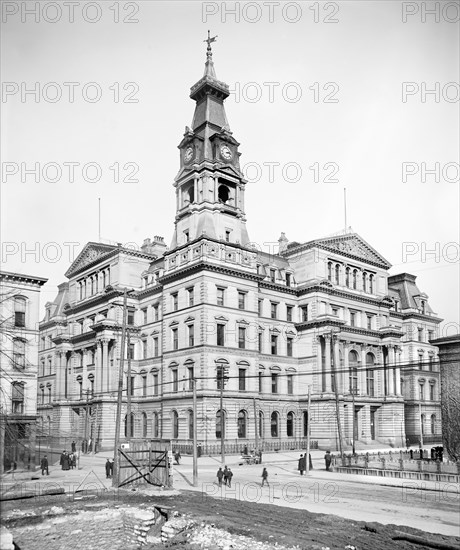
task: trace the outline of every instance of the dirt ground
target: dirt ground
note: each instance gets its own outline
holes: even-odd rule
[[[67,496],[42,497],[38,503],[32,499],[2,503],[2,522],[15,536],[21,550],[33,549],[62,550],[68,547],[75,548],[75,542],[71,536],[64,539],[72,520],[72,515],[82,510],[115,508],[121,504],[151,508],[153,504],[167,506],[196,520],[200,524],[205,523],[235,534],[235,539],[231,548],[238,549],[238,536],[244,535],[254,539],[254,548],[261,547],[260,543],[310,549],[364,549],[375,550],[429,548],[460,548],[460,537],[450,537],[428,533],[407,527],[351,521],[333,515],[315,514],[304,510],[226,499],[217,499],[192,491],[183,491],[175,496],[151,495],[126,491],[117,495],[100,497],[96,499],[74,501]],[[110,533],[94,528],[93,532],[85,530],[85,550],[107,548],[114,550],[127,548],[113,530],[114,540],[110,541]],[[30,523],[37,527],[43,519],[42,515],[54,506],[63,508],[69,520],[59,522],[52,537],[39,529],[23,530]],[[184,537],[174,542],[167,543],[163,548],[198,549],[196,545],[189,545]],[[408,536],[420,538],[418,544],[394,538]],[[219,548],[214,543],[201,548]],[[15,513],[11,516],[14,510],[20,510],[21,518]],[[150,548],[162,548],[158,545]]]

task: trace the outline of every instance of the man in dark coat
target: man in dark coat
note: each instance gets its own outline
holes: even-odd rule
[[[220,466],[217,472],[218,485],[221,486],[222,484],[222,479],[224,475],[224,473],[221,467]]]
[[[306,456],[305,458],[303,454],[301,454],[299,459],[298,462],[298,469],[300,473],[300,475],[303,475],[305,470],[306,470]]]
[[[228,470],[227,466],[224,466],[223,475],[223,480],[225,485],[227,485],[228,479]]]
[[[71,446],[71,452],[74,453],[76,452],[76,445],[75,441],[72,441]]]
[[[49,471],[48,460],[47,455],[44,455],[41,460],[41,468],[42,474],[43,476],[46,471],[46,475],[49,475]]]
[[[61,469],[64,470],[64,458],[66,453],[67,452],[63,451],[60,456],[60,461]]]
[[[106,476],[107,479],[110,479],[111,477],[110,473],[111,467],[110,459],[108,457],[107,460],[105,464],[105,468]]]
[[[65,451],[64,450],[62,457],[62,470],[70,470],[70,461],[69,454]]]
[[[231,487],[231,483],[233,475],[233,473],[230,468],[228,468],[227,473],[227,481],[228,487]]]
[[[332,457],[329,450],[327,450],[325,455],[324,458],[326,467],[326,471],[329,471],[330,465],[331,465]]]

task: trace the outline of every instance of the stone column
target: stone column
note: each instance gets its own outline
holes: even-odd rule
[[[388,371],[388,392],[391,397],[395,394],[394,381],[394,376],[395,354],[395,350],[393,344],[388,347],[388,362],[389,366]]]
[[[395,389],[396,396],[400,396],[402,395],[401,390],[401,374],[400,367],[398,366],[395,369],[396,386]],[[395,365],[400,365],[399,364],[400,360],[400,358],[399,354],[400,348],[397,346],[395,346]]]
[[[325,375],[325,392],[331,393],[331,335],[324,335],[325,343],[325,360],[322,366],[323,372]]]
[[[367,377],[366,354],[366,348],[363,344],[361,347],[361,355],[360,366],[358,370],[358,388],[361,395],[367,395]]]
[[[350,341],[344,341],[343,344],[343,368],[342,381],[343,393],[348,393],[348,389],[349,384],[347,383],[347,379],[349,375],[349,351]]]
[[[96,355],[95,378],[95,392],[98,393],[102,392],[102,379],[103,369],[102,360],[101,341],[97,341],[96,346]]]
[[[66,359],[66,355],[64,351],[59,351],[57,355],[58,357],[56,372],[55,398],[55,399],[59,400],[64,398],[65,394],[65,379]]]
[[[108,350],[109,340],[105,338],[102,342],[102,367],[100,375],[101,375],[101,383],[100,381],[101,392],[108,391],[109,387],[109,378],[110,374],[109,371]],[[104,377],[106,381],[104,382]]]
[[[336,385],[337,383],[337,389],[338,393],[344,393],[343,378],[342,367],[340,363],[339,342],[338,338],[334,338],[333,341],[334,366]]]

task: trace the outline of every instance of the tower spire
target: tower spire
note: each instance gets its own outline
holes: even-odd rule
[[[204,73],[203,77],[209,76],[216,79],[216,75],[212,58],[212,52],[211,43],[216,41],[217,35],[213,37],[210,36],[210,30],[208,30],[208,38],[203,42],[207,42],[207,56]]]

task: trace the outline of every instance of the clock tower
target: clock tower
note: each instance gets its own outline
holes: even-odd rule
[[[212,56],[211,44],[217,37],[210,38],[208,30],[207,55],[203,77],[191,89],[190,96],[196,103],[191,129],[187,126],[182,140],[178,147],[180,151],[180,169],[175,179],[176,197],[176,206],[175,229],[171,246],[171,250],[203,237],[237,244],[245,246],[249,241],[244,210],[244,192],[246,181],[240,169],[238,143],[230,130],[224,107],[224,101],[229,95],[229,86],[217,79]]]

